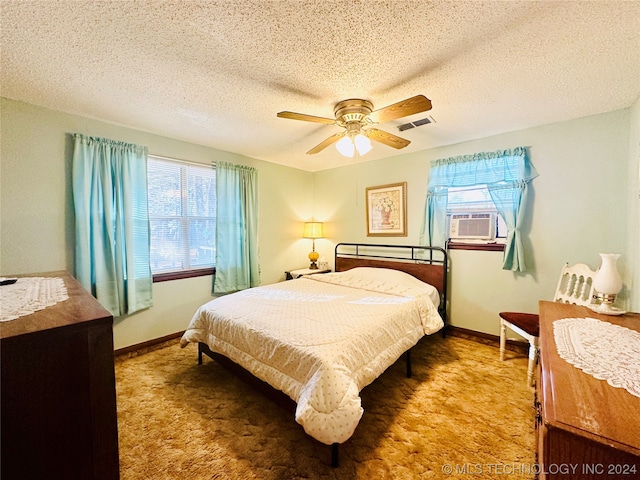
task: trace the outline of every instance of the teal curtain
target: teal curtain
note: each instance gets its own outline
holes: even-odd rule
[[[526,205],[528,205],[528,181],[516,181],[509,185],[504,186],[498,185],[488,185],[489,192],[498,212],[504,220],[508,230],[503,257],[503,269],[515,271],[526,271],[526,266],[524,260],[524,248],[522,238],[522,233],[519,227],[525,220]]]
[[[423,222],[419,242],[424,245],[444,247],[448,234],[446,230],[448,189],[452,187],[464,187],[476,185],[486,185],[498,212],[504,220],[508,230],[503,260],[503,269],[524,272],[526,268],[521,226],[526,218],[529,184],[538,174],[530,161],[525,146],[512,149],[493,152],[487,152],[436,160],[431,162]]]
[[[76,264],[76,277],[83,286],[94,295],[101,304],[115,316],[125,315],[152,306],[152,277],[149,260],[149,225],[147,203],[147,148],[122,142],[74,134],[74,145],[72,175],[75,216]]]
[[[419,241],[421,245],[435,246],[444,247],[449,233],[446,231],[447,217],[448,194],[446,189],[428,189],[425,204],[422,227],[420,232]]]
[[[260,278],[258,248],[258,224],[257,173],[256,169],[224,162],[216,162],[216,187],[217,207],[216,230],[216,271],[213,288],[216,294],[236,291],[260,285]]]

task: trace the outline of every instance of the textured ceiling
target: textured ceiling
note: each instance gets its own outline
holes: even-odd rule
[[[425,113],[382,124],[379,128],[411,140],[412,144],[400,151],[379,143],[361,161],[392,156],[539,125],[630,107],[640,94],[640,1],[494,1],[344,0],[99,1],[1,0],[1,96],[311,171],[320,170],[354,162],[339,155],[333,146],[314,156],[304,152],[338,131],[340,127],[277,118],[275,113],[285,110],[332,118],[336,102],[353,97],[370,100],[376,109],[422,93],[434,103],[430,114],[436,122],[399,133],[398,125],[425,117]]]

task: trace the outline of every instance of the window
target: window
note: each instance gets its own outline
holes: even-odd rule
[[[214,167],[158,157],[149,155],[148,160],[148,197],[150,228],[150,262],[154,280],[158,281],[157,274],[190,272],[197,269],[206,269],[209,274],[215,263],[216,209],[216,172]],[[175,275],[170,278],[181,278]]]
[[[457,243],[490,244],[490,243],[503,244],[507,235],[507,226],[492,200],[486,184],[478,184],[473,186],[461,187],[449,187],[447,194],[447,232],[449,232],[449,241]],[[456,225],[452,230],[452,220]],[[490,225],[488,231],[485,224]],[[456,228],[460,225],[466,228]],[[457,233],[457,237],[452,237]]]
[[[529,184],[538,174],[529,160],[527,147],[517,147],[512,149],[478,153],[434,160],[430,162],[429,178],[425,203],[425,212],[419,240],[421,244],[432,246],[447,246],[453,248],[452,242],[448,244],[450,220],[449,197],[448,193],[449,189],[474,187],[471,190],[486,186],[496,210],[507,226],[507,232],[504,244],[490,244],[470,245],[475,249],[504,251],[502,269],[522,272],[527,270],[523,237],[524,233],[519,227],[521,222],[527,218]],[[463,243],[461,248],[468,248],[469,243]],[[476,206],[482,203],[470,202]]]

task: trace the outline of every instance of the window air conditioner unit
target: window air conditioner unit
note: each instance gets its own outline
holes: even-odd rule
[[[496,231],[496,218],[495,213],[489,212],[477,212],[475,213],[460,213],[452,214],[450,220],[450,238],[453,240],[473,239],[474,240],[494,240]]]

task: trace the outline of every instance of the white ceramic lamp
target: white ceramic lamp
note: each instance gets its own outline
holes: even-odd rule
[[[593,286],[598,298],[601,302],[596,311],[605,314],[618,314],[625,312],[613,306],[617,295],[622,288],[622,280],[616,266],[617,260],[620,256],[619,254],[608,254],[600,253],[602,263],[593,280]]]

